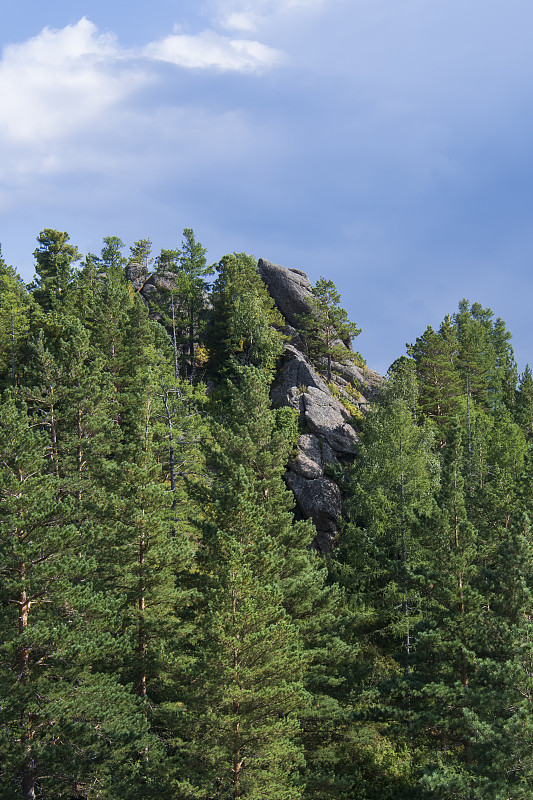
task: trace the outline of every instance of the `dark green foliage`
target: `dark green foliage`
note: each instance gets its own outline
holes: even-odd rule
[[[0,684],[3,754],[0,782],[3,798],[38,797],[69,797],[76,786],[87,781],[87,788],[99,772],[102,783],[110,776],[107,756],[110,744],[117,749],[116,771],[120,774],[127,760],[131,770],[146,730],[145,722],[127,687],[122,687],[116,673],[92,669],[92,659],[104,649],[115,648],[114,636],[101,633],[98,623],[105,613],[105,599],[91,586],[91,573],[95,567],[91,529],[80,523],[78,503],[70,495],[62,496],[61,482],[49,457],[48,438],[32,426],[24,410],[20,410],[9,396],[1,406],[0,450],[2,454],[1,527],[1,558],[2,568],[1,615],[2,638]]]
[[[332,373],[332,360],[344,361],[348,358],[357,358],[360,364],[362,360],[361,356],[350,352],[351,339],[360,334],[361,330],[352,322],[348,318],[346,311],[340,307],[340,296],[333,282],[321,277],[313,289],[310,312],[301,318],[300,324],[305,333],[309,355],[314,363],[324,358],[326,362],[327,381],[331,381]]]
[[[445,432],[455,414],[460,411],[462,395],[461,381],[457,370],[458,348],[456,330],[448,316],[437,333],[430,327],[416,340],[415,345],[408,345],[408,352],[414,360],[419,390],[419,406],[424,415],[436,423],[441,437],[445,437]]]
[[[7,266],[2,257],[0,249],[0,387],[15,386],[21,367],[21,358],[28,336],[30,324],[30,299],[23,283],[12,268]]]
[[[284,483],[285,466],[299,439],[299,415],[293,408],[270,409],[269,390],[276,363],[283,350],[282,321],[250,255],[233,253],[221,259],[209,309],[206,253],[187,227],[179,249],[163,249],[152,267],[151,241],[143,238],[130,247],[132,261],[153,269],[162,303],[147,308],[124,277],[123,241],[107,236],[100,255],[82,258],[65,233],[46,228],[37,239],[35,283],[27,289],[0,255],[0,588],[0,796],[9,800],[216,800],[397,800],[401,799],[530,800],[533,777],[533,736],[531,623],[533,582],[532,485],[533,380],[528,366],[519,381],[506,325],[483,306],[462,301],[456,314],[424,332],[392,366],[378,401],[366,416],[355,461],[337,468],[346,513],[339,545],[326,559],[313,548],[314,525],[294,519],[294,498]],[[320,278],[311,314],[304,322],[310,353],[320,370],[331,373],[333,361],[351,357],[345,344],[359,331],[347,318],[333,282]],[[207,394],[200,381],[205,363],[214,385]]]
[[[519,384],[515,396],[515,417],[517,422],[521,427],[530,443],[533,439],[533,377],[530,366],[526,365],[524,372],[520,377]]]
[[[130,247],[130,256],[127,263],[135,263],[143,265],[147,267],[152,263],[151,252],[152,243],[150,239],[140,239],[131,246]]]
[[[506,409],[510,411],[514,408],[517,372],[510,340],[511,336],[500,317],[492,323],[492,311],[475,302],[470,306],[467,300],[462,300],[457,313],[451,318],[447,316],[436,333],[430,326],[414,345],[408,345],[408,352],[415,362],[420,391],[419,404],[421,411],[436,423],[443,445],[446,440],[446,431],[455,415],[464,420],[467,430],[467,446],[472,452],[472,426],[476,411],[492,413]]]
[[[199,583],[194,573],[190,579],[200,592],[194,607],[200,638],[192,652],[196,657],[190,683],[188,749],[197,768],[188,770],[188,783],[180,788],[184,796],[210,797],[215,788],[220,797],[299,798],[298,769],[304,761],[297,738],[299,730],[298,712],[308,699],[302,679],[307,659],[298,627],[284,606],[284,572],[292,516],[287,512],[288,496],[281,479],[288,442],[284,432],[276,432],[274,414],[268,410],[266,377],[256,369],[241,373],[238,390],[229,386],[225,403],[219,403],[217,416],[227,424],[213,423],[214,442],[207,459],[217,480],[202,489],[204,515],[198,562],[201,572]]]
[[[196,353],[198,345],[202,342],[207,313],[205,301],[209,284],[205,278],[215,270],[206,264],[206,249],[196,240],[192,229],[184,228],[181,249],[162,249],[160,254],[155,260],[157,272],[156,279],[159,291],[156,299],[151,299],[151,304],[159,320],[169,332],[173,344],[175,375],[183,374],[194,380],[196,376],[197,361],[203,362],[206,358],[206,353],[197,358]]]
[[[127,260],[121,253],[125,246],[120,237],[112,236],[107,236],[103,238],[104,246],[101,251],[101,269],[108,274],[113,274],[117,279],[123,275]]]
[[[197,570],[188,579],[200,594],[191,608],[198,627],[191,649],[194,661],[189,674],[190,692],[182,758],[189,754],[188,782],[180,786],[183,796],[211,797],[215,788],[220,797],[301,798],[311,774],[313,758],[324,758],[329,728],[334,723],[336,704],[330,696],[335,648],[336,612],[338,591],[325,587],[325,568],[309,547],[314,532],[308,523],[294,523],[291,509],[294,501],[283,482],[284,463],[294,435],[294,424],[269,409],[267,374],[250,366],[238,372],[238,384],[231,384],[213,410],[213,443],[208,452],[208,465],[215,480],[200,490],[204,512]]]
[[[391,376],[382,406],[369,415],[365,423],[360,450],[349,479],[347,505],[350,521],[332,567],[332,576],[344,586],[350,601],[348,610],[353,628],[350,644],[355,651],[350,673],[350,693],[344,700],[355,718],[350,730],[350,761],[344,766],[361,798],[396,797],[409,783],[418,754],[410,742],[412,714],[409,690],[405,686],[412,669],[416,627],[421,617],[421,589],[415,573],[427,556],[416,530],[417,515],[432,508],[434,490],[438,484],[439,466],[432,449],[433,439],[431,431],[416,424],[413,409],[413,389],[407,364],[397,364]]]
[[[255,258],[243,253],[223,257],[217,267],[218,275],[213,287],[212,300],[213,307],[212,322],[206,339],[210,355],[209,365],[212,371],[217,374],[241,366],[255,366],[271,371],[283,350],[282,336],[278,331],[284,322],[258,273]]]
[[[36,260],[36,278],[32,286],[34,298],[45,311],[53,310],[62,304],[61,293],[65,293],[75,278],[74,264],[81,258],[77,248],[69,243],[69,235],[65,232],[61,232],[51,229],[44,229],[37,238],[39,246],[33,253]]]

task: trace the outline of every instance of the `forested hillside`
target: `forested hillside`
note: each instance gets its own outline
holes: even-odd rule
[[[529,800],[533,795],[533,563],[532,510],[533,378],[529,367],[519,376],[505,323],[480,305],[463,299],[435,331],[428,327],[381,380],[350,345],[359,330],[347,317],[335,288],[327,276],[310,288],[296,271],[300,304],[286,311],[264,277],[272,266],[243,253],[228,254],[212,267],[190,228],[176,246],[153,256],[148,238],[126,247],[116,236],[105,237],[100,255],[81,255],[64,232],[46,229],[37,238],[34,282],[27,287],[0,256],[0,797],[4,800],[231,800],[387,800],[400,799]]]

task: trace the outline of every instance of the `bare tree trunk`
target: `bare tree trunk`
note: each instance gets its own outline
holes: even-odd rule
[[[240,722],[236,721],[233,740],[232,769],[232,783],[233,787],[232,796],[235,800],[242,796],[241,783],[241,774],[244,764],[244,759],[241,752],[241,739]],[[237,602],[235,586],[232,587],[232,624],[235,629],[237,622]],[[234,647],[233,656],[233,667],[236,673],[239,665],[239,655],[238,650]],[[239,698],[234,698],[232,709],[235,716],[239,715],[240,709]],[[234,571],[232,577],[235,581],[236,576]]]
[[[11,334],[12,346],[11,359],[12,365],[11,373],[12,385],[15,386],[15,343],[14,320],[14,316],[13,311],[11,306]]]
[[[176,383],[178,383],[179,379],[178,352],[176,335],[175,314],[175,309],[173,293],[171,293],[171,299],[172,321],[173,342],[174,362],[174,370]]]
[[[23,800],[35,800],[35,765],[33,757],[32,741],[34,736],[33,725],[33,715],[22,710],[21,715],[21,741],[24,753],[24,763],[22,777],[22,784]],[[25,586],[26,578],[26,565],[23,561],[19,566],[19,577],[21,581],[22,587],[19,597],[18,608],[18,630],[19,636],[23,636],[28,626],[30,602]],[[19,674],[21,683],[26,684],[29,679],[29,647],[24,643],[19,649],[18,656]]]
[[[175,458],[173,441],[172,415],[169,407],[168,390],[162,385],[162,396],[165,409],[166,419],[169,431],[169,461],[170,483],[172,495],[173,495],[172,506],[173,515],[175,515],[176,503],[175,467]]]

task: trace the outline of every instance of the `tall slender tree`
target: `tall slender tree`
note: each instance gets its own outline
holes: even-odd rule
[[[15,386],[21,369],[21,355],[28,337],[30,325],[29,313],[30,305],[30,299],[23,283],[13,268],[7,266],[2,256],[0,248],[0,385],[5,385]]]
[[[33,291],[33,297],[45,311],[52,310],[63,303],[61,293],[65,293],[75,278],[75,263],[80,260],[81,256],[76,246],[69,244],[69,236],[66,232],[62,232],[52,229],[44,229],[37,238],[39,246],[33,253],[36,260],[36,278],[30,287]]]
[[[326,362],[326,371],[328,382],[332,377],[332,361],[355,357],[351,352],[351,339],[362,333],[360,329],[348,319],[347,313],[340,305],[340,295],[332,281],[321,277],[312,291],[313,295],[310,303],[311,307],[309,313],[301,317],[301,325],[305,333],[310,356],[315,362],[323,357]],[[362,356],[356,354],[360,361]]]
[[[283,325],[283,320],[258,273],[255,258],[244,253],[223,256],[217,267],[218,275],[213,287],[212,298],[213,309],[211,323],[206,338],[210,353],[209,365],[212,372],[217,375],[222,371],[231,372],[241,366],[254,366],[272,370],[283,349],[283,339],[279,332]]]

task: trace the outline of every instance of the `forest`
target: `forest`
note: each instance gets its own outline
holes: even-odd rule
[[[298,509],[284,476],[306,427],[293,407],[272,404],[271,389],[290,334],[250,255],[232,252],[211,267],[191,228],[184,228],[182,242],[154,256],[149,238],[126,247],[117,236],[105,236],[100,254],[81,254],[65,232],[45,228],[36,239],[34,281],[27,286],[0,255],[0,797],[4,800],[399,800],[403,799],[530,800],[533,796],[533,491],[533,376],[529,366],[519,375],[506,323],[478,303],[462,299],[435,331],[429,326],[392,365],[367,409],[343,399],[357,443],[355,456],[324,468],[343,496],[338,536],[329,551],[317,546],[315,525]],[[320,278],[299,334],[306,357],[325,382],[331,382],[338,362],[352,359],[364,370],[364,357],[345,344],[360,331],[348,319],[332,281]],[[147,306],[129,279],[138,264],[160,278]]]

